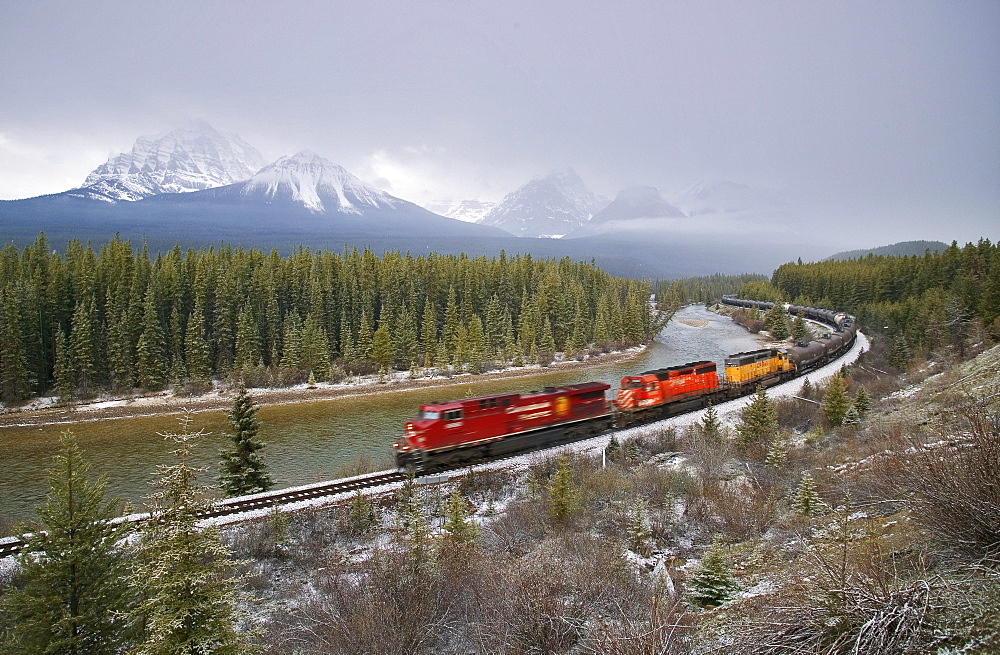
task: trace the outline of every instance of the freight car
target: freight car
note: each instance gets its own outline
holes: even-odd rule
[[[604,397],[610,386],[596,381],[524,394],[504,394],[422,405],[417,419],[407,423],[405,433],[394,445],[398,467],[420,474],[464,466],[515,453],[559,445],[601,434],[613,426],[621,427],[650,422],[699,409],[713,403],[751,394],[758,385],[770,386],[807,372],[839,357],[853,345],[857,333],[852,316],[823,309],[789,305],[788,311],[827,324],[834,330],[815,340],[783,349],[765,349],[735,354],[726,358],[724,379],[720,380],[715,362],[701,361],[653,370],[623,378],[615,399],[609,404]],[[768,310],[774,303],[723,297],[722,303]]]

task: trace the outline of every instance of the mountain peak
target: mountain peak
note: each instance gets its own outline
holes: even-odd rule
[[[259,171],[246,183],[243,194],[263,196],[269,201],[283,198],[302,205],[310,211],[316,213],[332,210],[357,214],[362,213],[361,207],[395,207],[397,200],[388,194],[365,183],[342,167],[322,157],[310,150],[302,150],[294,155],[282,157]]]
[[[236,135],[221,133],[203,120],[192,120],[181,127],[160,136],[142,136],[137,139],[131,151],[113,156],[89,174],[81,188],[74,190],[73,195],[112,202],[137,200],[162,193],[182,193],[224,186],[247,179],[257,170],[266,163],[259,152]]]
[[[593,216],[592,222],[597,223],[619,220],[628,220],[642,218],[683,218],[684,214],[665,200],[656,188],[649,186],[636,186],[623,189],[609,205]]]
[[[552,236],[563,236],[586,222],[592,214],[606,204],[607,200],[596,195],[587,189],[574,170],[566,168],[534,179],[506,196],[502,202],[484,215],[480,223],[501,228],[517,236],[531,237]]]

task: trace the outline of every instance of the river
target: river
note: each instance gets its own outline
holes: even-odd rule
[[[754,337],[728,319],[711,313],[699,305],[681,308],[648,349],[635,360],[570,371],[547,373],[520,379],[498,379],[470,376],[467,384],[381,394],[260,407],[258,416],[262,422],[260,437],[267,445],[262,453],[269,465],[276,488],[333,479],[358,457],[368,457],[380,468],[391,468],[391,444],[420,403],[501,392],[520,392],[599,379],[616,388],[624,375],[701,359],[711,359],[721,365],[728,354],[758,348]],[[181,429],[176,415],[105,420],[62,425],[0,428],[0,537],[7,533],[13,521],[34,518],[34,508],[43,502],[48,489],[46,473],[58,448],[60,434],[70,428],[96,473],[108,474],[108,495],[126,499],[138,510],[153,490],[150,484],[158,464],[173,464],[171,442],[159,435]],[[229,428],[225,410],[194,413],[191,428],[208,433],[195,444],[193,464],[206,469],[199,479],[202,484],[212,484],[218,471],[219,452],[229,444],[224,435]]]

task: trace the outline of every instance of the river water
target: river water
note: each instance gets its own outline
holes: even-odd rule
[[[267,445],[263,452],[277,488],[337,478],[349,463],[364,455],[381,468],[392,468],[391,444],[421,403],[502,392],[525,392],[545,387],[599,380],[618,388],[621,377],[643,371],[703,359],[715,360],[721,368],[726,355],[759,347],[753,337],[741,327],[698,306],[682,307],[653,343],[637,360],[571,371],[546,373],[528,378],[500,380],[471,376],[466,384],[365,396],[260,407],[258,416],[262,422],[260,437]],[[172,443],[159,435],[181,430],[177,415],[127,418],[63,425],[0,428],[0,537],[4,536],[13,521],[34,518],[34,508],[43,502],[48,489],[46,473],[58,448],[60,433],[71,428],[95,473],[109,475],[108,495],[126,499],[138,510],[153,490],[150,484],[158,464],[172,464]],[[212,484],[218,469],[219,452],[229,444],[224,435],[229,428],[225,410],[194,413],[191,428],[209,433],[196,443],[192,464],[206,469],[199,479],[202,484]]]

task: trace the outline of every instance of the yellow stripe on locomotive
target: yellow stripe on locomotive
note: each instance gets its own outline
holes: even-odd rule
[[[761,350],[738,353],[725,359],[725,378],[727,383],[737,385],[745,384],[780,375],[794,370],[794,365],[783,351],[775,349],[765,349]]]

